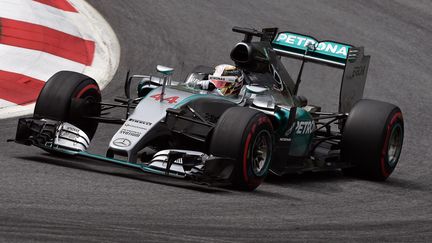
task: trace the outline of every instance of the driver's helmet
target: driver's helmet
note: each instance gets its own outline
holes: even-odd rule
[[[222,64],[215,67],[215,71],[213,75],[209,75],[209,81],[215,86],[216,90],[219,94],[224,96],[233,95],[238,95],[243,85],[244,77],[242,72],[236,66],[226,64]]]

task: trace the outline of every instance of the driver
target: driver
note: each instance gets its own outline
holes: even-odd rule
[[[188,87],[197,88],[204,90],[214,91],[223,96],[238,95],[243,85],[244,80],[244,76],[240,69],[234,66],[226,64],[222,64],[215,67],[215,71],[212,75],[208,75],[208,80],[200,80],[196,79],[188,80],[186,84]]]

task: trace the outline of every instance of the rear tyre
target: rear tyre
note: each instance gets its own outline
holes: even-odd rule
[[[230,178],[232,185],[237,189],[251,191],[258,187],[267,175],[273,151],[273,130],[271,122],[265,114],[256,110],[243,107],[233,107],[226,110],[219,119],[212,136],[210,143],[210,154],[220,157],[230,158],[235,160],[234,170]]]
[[[97,121],[90,120],[85,117],[92,116],[100,116],[101,109],[100,108],[101,95],[99,87],[95,80],[85,75],[79,73],[68,71],[60,71],[52,76],[46,83],[38,97],[34,112],[34,117],[39,119],[44,118],[66,122],[73,124],[85,132],[91,140],[92,139],[96,131],[98,125]]]
[[[346,174],[375,180],[382,181],[388,178],[395,168],[398,162],[402,148],[404,132],[404,124],[401,110],[395,105],[379,101],[371,100],[360,100],[352,109],[347,120],[343,131],[341,149],[341,155],[343,160],[351,163],[355,167],[343,170]]]

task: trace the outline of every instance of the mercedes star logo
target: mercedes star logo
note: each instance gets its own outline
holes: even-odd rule
[[[127,147],[131,145],[131,141],[125,138],[119,138],[115,140],[114,139],[113,144],[119,147]]]

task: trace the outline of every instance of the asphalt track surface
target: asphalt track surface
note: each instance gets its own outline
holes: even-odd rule
[[[403,153],[397,169],[385,183],[379,183],[349,178],[338,172],[295,175],[269,179],[253,193],[200,187],[155,176],[142,175],[103,164],[52,157],[35,148],[18,146],[4,141],[15,136],[16,118],[0,121],[1,138],[0,173],[0,242],[41,241],[105,242],[114,241],[125,242],[138,241],[161,242],[222,242],[351,241],[430,242],[432,238],[432,177],[430,144],[431,134],[432,85],[431,76],[432,3],[428,0],[410,1],[344,1],[196,1],[90,0],[92,4],[106,17],[118,35],[122,49],[121,64],[115,79],[102,93],[107,100],[122,93],[123,78],[129,68],[135,73],[154,73],[156,63],[176,67],[176,79],[181,78],[197,64],[212,65],[229,62],[229,50],[242,37],[230,32],[233,25],[261,28],[277,26],[284,30],[290,30],[312,35],[320,39],[330,39],[365,46],[366,52],[372,56],[365,96],[391,102],[400,106],[404,113],[406,130]],[[340,72],[307,64],[301,92],[309,98],[310,103],[321,104],[330,109],[336,107]],[[92,150],[103,153],[115,126],[101,126]],[[297,69],[299,64],[290,64],[290,69]]]

